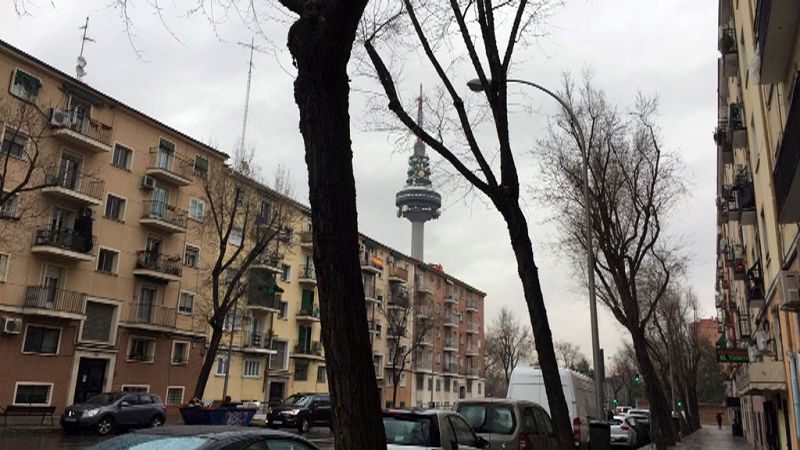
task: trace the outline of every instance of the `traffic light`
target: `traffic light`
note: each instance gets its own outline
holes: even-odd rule
[[[616,405],[618,404],[618,400],[615,398],[612,400],[612,404]]]
[[[634,379],[635,383],[640,383],[641,381],[641,377],[638,373],[634,375]]]
[[[677,404],[677,408],[681,408],[683,405],[682,401],[678,400],[677,399],[676,406]]]

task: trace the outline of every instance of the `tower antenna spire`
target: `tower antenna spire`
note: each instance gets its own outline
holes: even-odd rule
[[[262,53],[266,53],[262,48],[254,44],[254,37],[252,37],[250,43],[238,42],[239,45],[249,49],[250,53],[248,67],[248,74],[246,88],[246,94],[244,106],[242,127],[239,144],[239,152],[242,157],[244,155],[246,134],[249,109],[249,100],[250,96],[252,75],[254,66],[253,64],[254,52],[257,51]]]
[[[85,67],[87,63],[83,55],[86,42],[95,42],[95,40],[87,35],[89,19],[88,15],[86,18],[85,24],[78,29],[83,30],[80,53],[77,59],[76,70],[76,75],[79,80],[83,78],[86,74]]]

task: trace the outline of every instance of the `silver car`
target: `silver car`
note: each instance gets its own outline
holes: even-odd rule
[[[554,432],[550,416],[541,406],[533,402],[522,400],[496,399],[471,399],[457,402],[454,409],[476,430],[479,435],[485,438],[490,442],[492,450],[497,449],[516,450],[521,449],[554,450],[559,447]]]
[[[639,442],[636,430],[636,421],[631,417],[615,416],[609,421],[610,429],[611,444],[617,446],[621,445],[629,448],[633,448],[637,446]]]
[[[454,412],[434,410],[422,411],[386,410],[383,414],[383,420],[386,437],[387,450],[483,450],[488,448],[489,442],[477,435],[464,418]]]

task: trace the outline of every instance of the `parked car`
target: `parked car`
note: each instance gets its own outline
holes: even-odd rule
[[[635,429],[636,425],[635,419],[631,417],[615,416],[609,421],[610,428],[611,440],[611,445],[622,445],[629,448],[635,448],[638,444],[638,436]]]
[[[617,414],[623,416],[628,413],[629,410],[633,408],[629,406],[617,406],[615,409]]]
[[[307,432],[312,426],[332,426],[330,399],[329,394],[321,393],[298,393],[288,397],[279,405],[269,408],[266,420],[266,425],[271,428],[275,428],[286,427],[295,428],[301,433]]]
[[[383,412],[383,420],[386,437],[387,450],[450,450],[454,449],[463,450],[480,450],[488,448],[489,442],[484,438],[476,434],[472,427],[458,414],[451,411],[431,410],[416,412],[397,410],[388,410]]]
[[[514,450],[527,449],[555,450],[558,446],[554,433],[550,416],[541,406],[529,401],[501,399],[477,399],[457,402],[454,409],[471,425],[479,435],[487,439],[491,444],[491,448]]]
[[[566,369],[559,369],[560,378],[572,422],[576,445],[583,449],[589,448],[589,425],[591,420],[595,418],[592,413],[595,402],[595,391],[593,381],[588,377],[577,372]],[[510,377],[507,395],[507,399],[531,401],[539,405],[549,414],[549,405],[541,370],[539,367],[516,367]],[[600,419],[606,420],[606,416]]]
[[[165,423],[166,409],[160,397],[151,393],[106,392],[96,395],[83,403],[75,404],[65,408],[60,418],[60,426],[69,433],[82,429],[94,430],[98,435],[107,435],[116,428],[151,427],[159,427]]]
[[[140,430],[133,433],[118,436],[90,447],[89,450],[118,450],[150,448],[193,450],[241,449],[320,450],[317,446],[299,436],[281,431],[229,426],[219,426],[182,425],[178,426],[169,426],[148,430]]]
[[[650,430],[650,411],[643,409],[632,409],[624,416],[635,419],[636,425],[635,427],[640,443],[647,443],[651,441]]]

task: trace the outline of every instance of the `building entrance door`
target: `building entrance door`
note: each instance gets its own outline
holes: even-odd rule
[[[284,397],[285,384],[282,382],[270,382],[269,391],[269,404],[272,405],[280,404]]]
[[[74,403],[81,403],[90,398],[98,394],[103,392],[105,383],[108,360],[104,359],[85,358],[81,358],[79,364],[74,397]]]
[[[778,435],[779,431],[777,417],[773,402],[769,401],[765,401],[763,405],[765,418],[765,426],[766,448],[769,450],[779,450]]]

